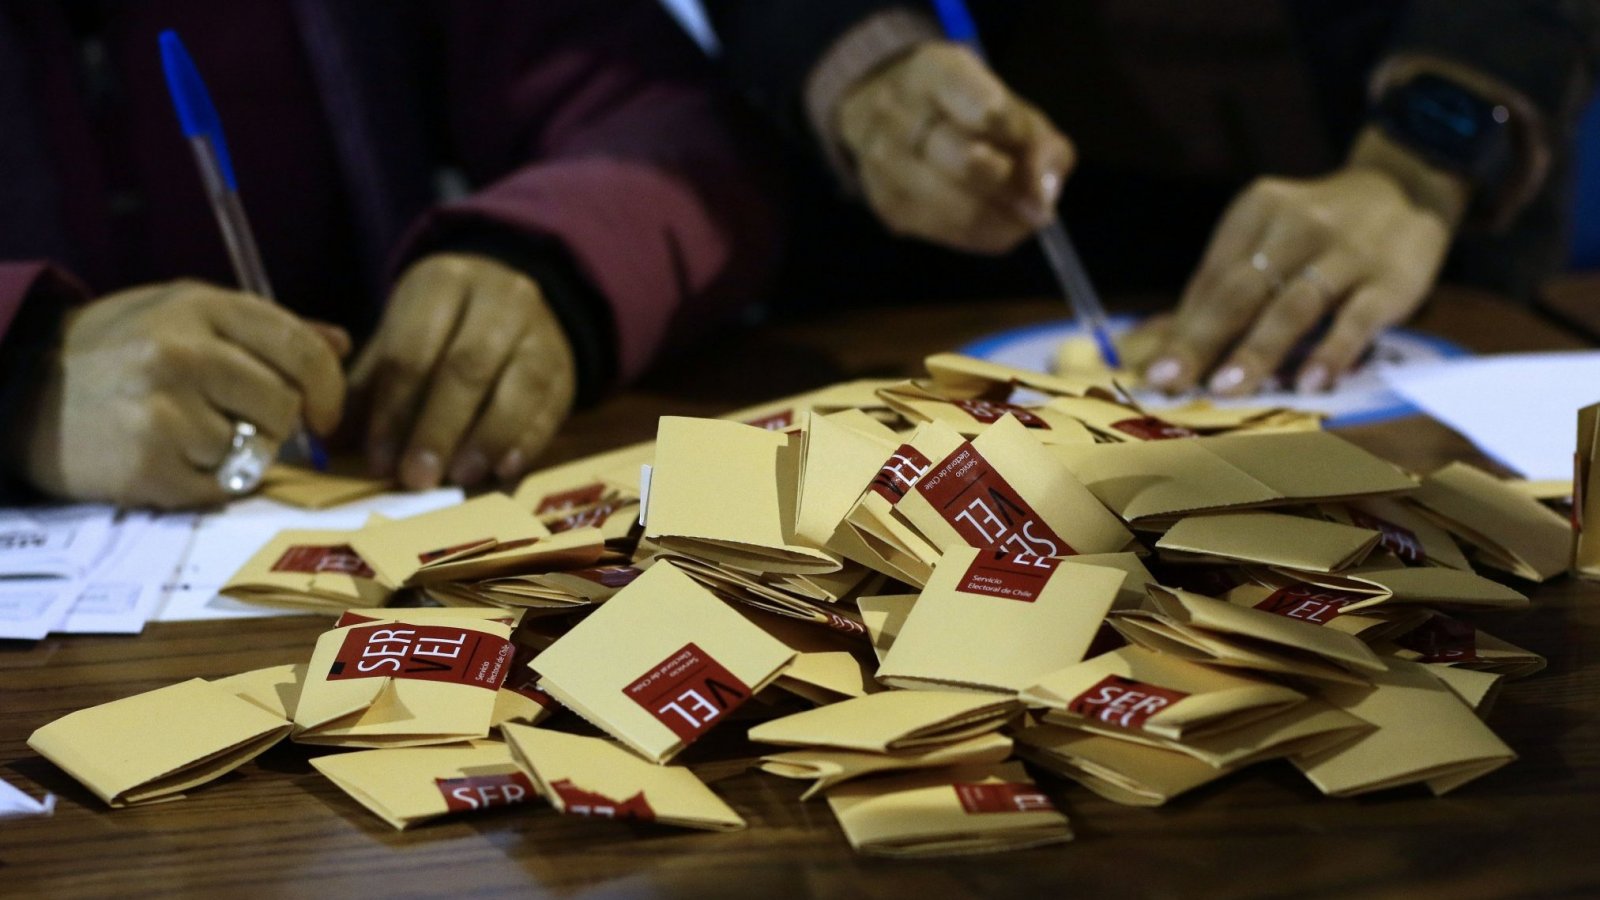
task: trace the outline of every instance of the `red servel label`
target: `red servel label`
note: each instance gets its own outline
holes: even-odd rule
[[[957,783],[952,786],[964,810],[969,814],[1055,811],[1054,803],[1033,784],[1004,782],[1000,783]]]
[[[580,509],[552,522],[546,523],[551,533],[560,533],[582,527],[601,525],[617,512],[638,505],[638,501],[619,497],[584,508]]]
[[[568,778],[550,783],[551,791],[559,798],[563,810],[566,814],[645,822],[653,821],[655,816],[642,791],[620,802],[598,793],[585,790],[576,786]]]
[[[605,484],[598,482],[544,496],[536,505],[534,512],[536,516],[560,513],[595,504],[601,500],[605,491]]]
[[[435,783],[444,798],[449,812],[463,812],[474,811],[496,806],[508,806],[522,803],[537,795],[537,790],[527,776],[521,772],[451,778],[436,778]]]
[[[1142,730],[1145,722],[1154,714],[1188,696],[1188,693],[1169,689],[1116,675],[1109,675],[1072,700],[1067,707],[1069,712],[1121,728],[1132,730]]]
[[[965,442],[956,451],[932,468],[915,484],[915,488],[956,531],[968,545],[979,549],[1000,548],[1017,557],[1029,555],[1046,557],[1072,555],[1077,552],[1048,526],[1007,481],[969,442]]]
[[[867,631],[863,623],[845,617],[833,612],[829,612],[827,620],[824,625],[832,630],[851,635],[866,635]]]
[[[271,567],[271,571],[312,574],[331,573],[345,574],[361,578],[373,578],[376,574],[350,545],[319,546],[315,545],[296,545],[287,549]]]
[[[949,401],[980,423],[993,424],[1008,414],[1012,415],[1025,427],[1050,431],[1050,426],[1033,411],[1025,407],[1004,402],[979,399]]]
[[[869,485],[870,489],[891,503],[895,503],[908,492],[931,466],[931,462],[919,451],[907,443],[898,448],[884,464]]]
[[[1297,619],[1319,625],[1325,625],[1348,605],[1368,598],[1363,595],[1327,588],[1305,583],[1298,583],[1275,591],[1263,600],[1255,604],[1253,608],[1289,618]]]
[[[1198,433],[1185,427],[1174,425],[1158,418],[1146,416],[1131,418],[1112,423],[1109,427],[1144,441],[1197,437]]]
[[[795,421],[795,410],[787,409],[765,417],[747,420],[743,424],[772,431],[782,431],[792,426]]]
[[[1476,650],[1476,629],[1469,623],[1440,614],[1436,614],[1421,626],[1397,639],[1398,645],[1420,654],[1420,663],[1449,663],[1470,662],[1479,659]]]
[[[751,696],[750,688],[694,643],[689,643],[624,688],[623,692],[674,733],[686,745],[696,740]]]
[[[327,680],[385,677],[454,683],[498,690],[507,678],[513,653],[511,641],[494,635],[455,627],[388,623],[353,628],[347,633],[327,675]]]
[[[573,570],[564,573],[576,576],[608,588],[623,588],[643,574],[643,570],[627,565],[612,565]]]
[[[1394,554],[1409,565],[1418,565],[1427,561],[1423,545],[1414,532],[1402,526],[1352,508],[1348,512],[1352,523],[1357,527],[1378,531],[1380,535],[1380,545]]]
[[[1032,603],[1042,592],[1059,565],[1058,559],[1030,554],[1015,556],[998,549],[980,552],[958,582],[956,589],[964,593],[979,594]]]

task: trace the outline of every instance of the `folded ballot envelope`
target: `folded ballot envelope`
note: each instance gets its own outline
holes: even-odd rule
[[[241,600],[273,606],[316,610],[335,615],[349,608],[382,606],[393,593],[392,589],[379,583],[373,570],[353,548],[350,541],[355,531],[287,530],[280,532],[251,557],[220,590],[222,594]]]
[[[1349,611],[1351,607],[1372,599],[1370,595],[1279,577],[1274,584],[1244,584],[1229,590],[1222,599],[1239,606],[1271,613],[1348,634],[1369,643],[1396,636],[1422,623],[1428,615],[1427,611],[1417,607],[1378,611],[1367,614]]]
[[[512,497],[518,504],[542,519],[563,515],[600,501],[603,497],[615,492],[634,493],[638,490],[640,467],[651,462],[654,455],[654,442],[641,442],[533,472],[523,478]]]
[[[1468,464],[1455,462],[1427,476],[1412,499],[1438,520],[1440,524],[1477,550],[1477,559],[1485,565],[1534,581],[1546,581],[1567,570],[1571,557],[1572,528],[1567,519],[1503,481]]]
[[[947,452],[925,454],[930,463],[908,492],[894,504],[894,510],[941,551],[957,546],[1003,549],[1012,554],[1025,553],[1047,556],[1119,552],[1133,542],[1133,535],[1013,416],[1005,416],[970,442],[963,440]]]
[[[1377,545],[1379,533],[1368,529],[1303,517],[1269,512],[1233,512],[1229,513],[1188,516],[1177,521],[1155,545],[1165,559],[1174,562],[1236,562],[1261,564],[1317,572],[1334,572],[1360,563]]]
[[[184,792],[213,780],[261,754],[289,733],[289,722],[228,690],[198,678],[71,713],[34,731],[27,745],[67,772],[110,806],[118,807],[183,798]]]
[[[814,783],[801,795],[801,800],[807,800],[839,784],[865,776],[890,772],[1003,762],[1011,756],[1013,745],[1011,738],[997,733],[990,733],[955,742],[883,753],[823,748],[809,748],[761,756],[760,768],[767,773],[793,779],[811,779]]]
[[[1262,610],[1252,609],[1177,589],[1151,586],[1150,590],[1151,612],[1134,611],[1117,613],[1110,621],[1129,641],[1159,652],[1173,653],[1195,662],[1315,679],[1362,683],[1367,674],[1384,671],[1384,663],[1365,643],[1350,635]]]
[[[1045,406],[1026,406],[980,397],[953,397],[940,393],[933,384],[908,381],[879,390],[879,395],[890,407],[913,423],[937,422],[970,439],[1008,414],[1030,430],[1039,441],[1046,444],[1065,443],[1093,444],[1096,439],[1086,426],[1073,415]]]
[[[1391,556],[1400,564],[1408,566],[1432,565],[1470,572],[1470,563],[1450,534],[1409,503],[1396,498],[1375,497],[1328,506],[1325,511],[1333,520],[1379,533],[1379,553]]]
[[[655,565],[536,657],[530,666],[542,676],[538,686],[648,759],[663,763],[722,722],[740,706],[778,677],[796,653],[733,610],[673,565],[665,562]]]
[[[1570,491],[1564,493],[1572,498],[1571,524],[1573,532],[1571,567],[1578,576],[1591,579],[1600,577],[1600,537],[1593,532],[1600,524],[1600,470],[1595,466],[1597,450],[1600,443],[1600,403],[1578,410],[1578,429],[1573,482]],[[1561,496],[1562,492],[1558,489],[1549,492]]]
[[[840,749],[879,753],[923,748],[956,742],[998,730],[1021,711],[1021,705],[1014,699],[979,693],[943,691],[888,691],[851,699],[758,724],[748,731],[750,741],[787,746]]]
[[[1013,693],[1035,684],[1040,677],[1083,659],[1127,577],[1123,571],[1041,556],[1012,556],[1004,551],[953,547],[945,554],[901,628],[876,675],[881,682],[898,687],[949,687]]]
[[[1324,700],[1376,726],[1374,730],[1340,747],[1293,757],[1294,764],[1325,794],[1344,797],[1420,782],[1439,796],[1514,760],[1517,755],[1496,736],[1467,704],[1423,665],[1390,658],[1386,671],[1374,674],[1370,685],[1323,685],[1319,690]]]
[[[721,414],[717,418],[774,431],[785,432],[800,428],[807,413],[828,414],[846,410],[858,410],[875,417],[881,414],[887,421],[897,418],[876,394],[879,389],[899,382],[902,379],[861,379],[829,385],[823,388],[773,400]]]
[[[874,651],[881,665],[919,597],[916,593],[891,595],[863,596],[857,601],[863,623],[866,629]]]
[[[1414,490],[1417,484],[1397,467],[1326,431],[1228,435],[1182,440],[1162,440],[1090,446],[1056,445],[1049,450],[1110,509],[1137,528],[1161,528],[1174,519],[1190,513],[1264,507],[1402,493]]]
[[[392,485],[386,480],[343,476],[284,464],[274,464],[263,476],[260,488],[262,494],[271,500],[306,509],[321,510],[373,496],[390,489]]]
[[[1413,567],[1386,567],[1380,564],[1368,564],[1334,573],[1322,573],[1280,568],[1274,573],[1280,577],[1364,595],[1361,599],[1345,608],[1351,612],[1368,612],[1426,605],[1468,609],[1520,608],[1528,606],[1528,598],[1514,589],[1470,571],[1431,566]]]
[[[900,858],[924,858],[966,855],[1013,850],[1069,841],[1073,837],[1069,821],[1031,780],[1020,763],[1011,762],[920,771],[882,778],[852,781],[829,790],[827,800],[853,848],[862,854]]]
[[[1215,767],[1184,753],[1128,741],[1058,725],[1044,724],[1026,728],[1016,735],[1018,755],[1041,767],[1077,782],[1103,798],[1125,805],[1151,807],[1159,806],[1183,794],[1228,775],[1243,766]]]
[[[1135,646],[1126,646],[1052,673],[1020,695],[1031,706],[1045,707],[1044,721],[1069,725],[1115,737],[1136,731],[1180,742],[1215,735],[1279,713],[1303,701],[1306,696],[1283,685],[1235,675]]]
[[[662,555],[656,560],[668,562],[723,599],[784,617],[817,625],[848,635],[864,636],[866,631],[857,614],[849,605],[817,600],[799,594],[791,587],[764,581],[750,574],[709,564],[695,559],[673,555]]]
[[[212,684],[254,704],[273,715],[286,721],[292,721],[307,670],[307,664],[300,663],[268,667],[213,680]]]
[[[873,679],[872,671],[852,652],[841,650],[798,653],[774,685],[819,706],[882,690]]]
[[[1543,657],[1482,631],[1470,623],[1438,612],[1432,612],[1420,626],[1394,638],[1391,654],[1413,662],[1440,666],[1457,667],[1497,674],[1510,678],[1526,677],[1544,669],[1547,663]]]
[[[486,737],[495,711],[497,694],[510,673],[513,653],[509,620],[496,620],[449,610],[417,611],[394,608],[382,610],[379,621],[357,622],[325,632],[317,642],[295,713],[293,740],[303,743],[372,748],[428,745]]]
[[[1501,685],[1507,676],[1495,673],[1444,665],[1428,664],[1429,672],[1445,684],[1482,719],[1486,719],[1498,697]]]
[[[1079,421],[1088,429],[1105,441],[1124,442],[1178,439],[1198,436],[1198,432],[1150,414],[1131,404],[1126,404],[1095,396],[1054,398],[1044,408],[1058,415],[1067,415]],[[1062,440],[1048,443],[1067,443]]]
[[[326,755],[312,759],[310,764],[351,797],[398,830],[450,814],[482,811],[489,808],[523,804],[539,794],[504,742],[486,740],[446,746],[381,749]]]
[[[799,476],[799,439],[792,445],[784,434],[734,422],[662,416],[647,500],[645,536],[669,551],[751,572],[826,573],[840,569],[839,560],[820,550],[796,543],[793,531],[794,506]]]
[[[551,537],[549,530],[530,512],[505,494],[487,493],[464,503],[408,518],[376,522],[351,535],[350,545],[369,564],[383,584],[395,588],[428,580],[428,569],[475,556],[511,551]]]
[[[832,550],[859,561],[866,550],[848,539],[854,532],[840,527],[853,506],[887,459],[901,443],[901,439],[886,427],[856,409],[829,415],[807,414],[801,448],[801,471],[797,495],[794,528],[796,539],[814,548]]]
[[[925,357],[924,364],[931,378],[941,391],[956,396],[998,396],[1003,399],[1018,387],[1056,396],[1083,396],[1094,393],[1115,397],[1115,387],[1109,378],[1074,378],[1023,369],[956,353],[940,353]]]
[[[747,827],[744,820],[686,767],[654,765],[607,740],[512,724],[506,728],[506,737],[519,761],[533,779],[541,794],[559,811],[568,815],[659,823],[715,831],[735,831]]]

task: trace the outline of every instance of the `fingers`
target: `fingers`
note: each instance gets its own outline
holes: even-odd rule
[[[1335,252],[1326,255],[1302,268],[1266,305],[1244,338],[1218,370],[1213,382],[1229,386],[1217,392],[1235,396],[1254,393],[1278,370],[1285,359],[1307,333],[1312,331],[1328,311],[1344,300],[1360,275],[1360,267],[1350,255]],[[1296,382],[1297,389],[1307,392],[1323,389],[1328,373],[1303,369]]]
[[[924,165],[884,165],[877,168],[875,177],[862,180],[868,201],[890,229],[898,233],[926,239],[968,252],[998,254],[1009,251],[1033,232],[1034,226],[1012,210],[996,205],[956,184],[931,167]]]
[[[207,309],[210,323],[218,335],[248,351],[275,371],[296,388],[303,400],[306,423],[315,433],[324,434],[334,430],[340,418],[345,391],[344,379],[338,357],[327,341],[317,331],[282,308],[240,295],[218,291],[208,297]]]
[[[545,316],[549,322],[536,322],[516,349],[490,400],[450,466],[451,481],[465,485],[475,484],[491,474],[501,482],[513,482],[525,474],[556,432],[571,409],[575,394],[575,368],[570,348],[554,317]]]
[[[454,459],[459,444],[491,396],[525,331],[530,310],[539,300],[531,283],[519,275],[496,272],[472,281],[467,307],[454,336],[438,362],[420,412],[413,426],[399,470],[401,484],[413,490],[434,488],[445,478],[445,464]],[[486,458],[476,465],[476,457],[461,463],[474,482],[486,475],[492,463]]]
[[[354,379],[370,401],[367,444],[370,471],[380,478],[394,475],[425,387],[466,306],[468,286],[461,268],[431,258],[410,268],[397,285],[375,343],[357,363]]]
[[[1417,305],[1421,297],[1403,286],[1376,281],[1356,289],[1336,317],[1328,333],[1310,355],[1301,371],[1296,383],[1306,385],[1306,390],[1319,390],[1329,387],[1356,365],[1362,354],[1383,330],[1403,320]],[[1312,386],[1313,379],[1321,382]]]
[[[281,442],[300,429],[301,396],[275,372],[249,353],[232,344],[220,343],[210,349],[203,364],[205,372],[192,386],[210,407],[231,418],[250,422],[272,441]]]

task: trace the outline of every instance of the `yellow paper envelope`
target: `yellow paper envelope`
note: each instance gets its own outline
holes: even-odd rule
[[[382,583],[395,588],[406,585],[424,566],[437,565],[511,544],[550,537],[549,531],[531,512],[503,493],[486,493],[462,504],[403,519],[371,523],[351,536],[351,545],[376,573]]]
[[[913,423],[937,422],[969,438],[974,437],[1006,415],[1010,415],[1032,431],[1036,439],[1045,444],[1068,443],[1091,444],[1095,441],[1093,434],[1076,417],[1048,406],[1026,406],[984,398],[953,397],[940,393],[933,384],[908,381],[879,390],[879,395],[890,407]]]
[[[941,389],[954,395],[977,396],[1005,393],[1018,386],[1048,394],[1064,396],[1082,396],[1098,391],[1111,394],[1115,389],[1110,379],[1100,377],[1081,379],[1048,374],[1007,366],[1003,364],[954,353],[938,353],[925,358],[924,364],[931,378]]]
[[[776,687],[790,692],[819,706],[854,697],[858,697],[881,690],[874,681],[872,672],[852,652],[837,650],[799,653],[775,683]]]
[[[1510,678],[1520,678],[1540,672],[1547,666],[1544,657],[1498,638],[1464,621],[1434,611],[1423,624],[1393,639],[1395,645],[1389,652],[1404,659],[1433,666],[1457,667],[1497,674]],[[1429,668],[1436,675],[1440,675],[1438,668]]]
[[[225,689],[198,678],[75,712],[36,729],[28,740],[28,746],[50,760],[112,807],[182,798],[185,791],[211,781],[261,754],[288,734],[289,723]]]
[[[1016,736],[1017,754],[1039,766],[1073,780],[1108,800],[1125,805],[1151,807],[1159,806],[1183,794],[1228,775],[1242,767],[1215,767],[1183,753],[1056,725],[1042,724],[1023,729]]]
[[[1507,676],[1486,671],[1463,668],[1450,665],[1428,664],[1429,672],[1451,689],[1458,697],[1476,712],[1480,719],[1486,719],[1498,696],[1501,685]]]
[[[775,679],[794,657],[794,651],[756,627],[670,563],[660,563],[651,568],[535,658],[531,666],[542,676],[538,686],[648,759],[663,763],[725,720],[726,716]]]
[[[747,823],[686,767],[655,765],[606,740],[511,724],[505,734],[516,756],[546,798],[563,814],[667,824],[716,831],[743,830]]]
[[[1281,577],[1271,584],[1244,584],[1229,590],[1222,599],[1239,606],[1264,611],[1349,634],[1370,643],[1397,635],[1420,624],[1429,614],[1418,608],[1376,611],[1366,615],[1350,609],[1374,598],[1370,595],[1326,587],[1304,581]]]
[[[1280,566],[1306,571],[1333,572],[1359,564],[1377,545],[1379,537],[1377,531],[1308,518],[1269,512],[1235,512],[1220,514],[1188,516],[1176,522],[1155,545],[1164,557],[1176,562],[1241,562]]]
[[[1234,675],[1134,646],[1126,646],[1054,672],[1020,695],[1025,703],[1046,708],[1045,721],[1118,737],[1135,730],[1168,740],[1183,741],[1215,735],[1276,714],[1305,700],[1304,695],[1283,685]]]
[[[540,470],[527,475],[519,484],[513,498],[521,506],[542,518],[569,512],[598,501],[609,493],[618,491],[635,495],[639,485],[640,466],[652,462],[655,442],[641,442]]]
[[[750,741],[786,746],[817,747],[883,753],[952,743],[997,730],[1022,710],[1019,703],[1011,699],[976,693],[937,691],[888,691],[851,699],[758,724],[749,730]]]
[[[858,604],[864,625],[867,629],[874,651],[881,665],[915,603],[920,595],[912,594],[882,595],[858,598]]]
[[[445,609],[414,616],[410,610],[384,609],[382,620],[339,626],[319,636],[295,712],[295,742],[369,748],[420,746],[487,737],[499,692],[510,673],[513,655],[510,624]]]
[[[1175,439],[1195,437],[1199,434],[1190,428],[1177,425],[1166,419],[1164,414],[1158,416],[1146,412],[1130,402],[1124,403],[1098,397],[1064,397],[1051,400],[1045,408],[1054,412],[1067,415],[1079,421],[1096,435],[1109,442],[1126,442]]]
[[[827,792],[827,800],[853,848],[864,854],[900,858],[926,858],[1006,851],[1069,841],[1073,835],[1068,821],[1030,779],[1020,763],[1012,762],[921,771],[843,784]]]
[[[1490,474],[1459,461],[1430,474],[1412,499],[1438,519],[1440,524],[1477,549],[1481,563],[1533,581],[1546,581],[1565,571],[1572,557],[1572,525],[1557,513]]]
[[[809,748],[761,756],[761,770],[770,774],[797,779],[813,779],[813,784],[801,795],[801,800],[807,800],[837,785],[863,776],[889,772],[1002,762],[1010,757],[1013,747],[1012,739],[996,732],[956,742],[906,750],[881,753],[821,748]]]
[[[1353,612],[1375,610],[1418,604],[1464,608],[1492,609],[1525,607],[1530,603],[1526,596],[1509,587],[1470,571],[1431,567],[1388,568],[1368,564],[1326,576],[1313,573],[1285,571],[1280,574],[1332,587],[1366,593],[1367,597],[1346,608]]]
[[[263,495],[273,500],[306,509],[321,510],[379,494],[391,488],[390,482],[380,479],[348,477],[279,463],[270,467],[263,477],[260,490]]]
[[[1018,558],[956,546],[945,555],[900,630],[877,673],[881,682],[898,687],[935,687],[1014,693],[1036,684],[1040,677],[1083,659],[1127,576],[1118,570],[1037,556]]]
[[[412,585],[427,586],[447,582],[464,582],[506,577],[513,574],[547,572],[565,569],[580,569],[596,565],[605,553],[605,537],[600,529],[592,527],[578,527],[540,538],[525,538],[500,544],[485,551],[453,558],[421,567],[411,577]]]
[[[296,707],[307,669],[307,664],[300,663],[268,667],[218,679],[212,680],[212,684],[254,704],[280,719],[291,721]]]
[[[238,599],[270,606],[307,609],[336,614],[348,608],[383,606],[394,591],[376,581],[375,572],[349,543],[356,532],[317,530],[286,530],[280,532],[248,560],[221,589],[222,594]]]
[[[1471,564],[1449,533],[1405,501],[1386,497],[1374,497],[1331,506],[1326,510],[1335,520],[1360,528],[1375,530],[1380,533],[1380,550],[1389,553],[1404,565],[1434,565],[1470,572]]]
[[[1421,781],[1438,796],[1513,761],[1517,755],[1489,730],[1465,702],[1422,665],[1391,658],[1386,672],[1375,675],[1371,686],[1325,685],[1322,690],[1323,699],[1376,726],[1375,730],[1339,748],[1292,758],[1295,764],[1324,794],[1347,797]]]
[[[537,796],[538,790],[516,763],[508,746],[496,741],[476,741],[465,744],[436,747],[382,749],[327,755],[312,759],[310,764],[351,797],[398,830],[453,813],[465,813],[525,803]]]

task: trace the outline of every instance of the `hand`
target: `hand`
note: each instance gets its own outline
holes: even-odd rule
[[[1303,393],[1326,390],[1345,374],[1382,330],[1411,316],[1431,290],[1465,201],[1465,186],[1441,182],[1442,172],[1417,172],[1417,179],[1429,179],[1432,190],[1422,190],[1393,148],[1375,150],[1369,143],[1350,164],[1328,176],[1314,180],[1260,179],[1241,195],[1225,215],[1184,295],[1162,347],[1144,373],[1148,385],[1171,391],[1187,390],[1211,372],[1207,388],[1218,395],[1241,395],[1255,392],[1278,368],[1292,348],[1330,315],[1332,324],[1298,369],[1294,387]]]
[[[339,359],[349,348],[349,338],[334,326],[307,322],[260,298],[198,282],[182,281],[138,287],[111,295],[68,315],[58,358],[52,360],[36,398],[24,415],[19,456],[26,477],[42,490],[62,497],[168,508],[208,505],[227,499],[213,474],[229,449],[234,420],[250,421],[275,446],[299,429],[303,420],[315,433],[326,434],[339,423],[345,387]]]
[[[397,283],[376,336],[360,357],[351,378],[356,391],[370,397],[367,443],[370,468],[383,478],[397,473],[402,486],[415,490],[435,488],[444,478],[466,487],[492,476],[509,483],[524,474],[571,410],[576,390],[576,366],[572,348],[537,284],[518,271],[485,257],[437,253],[413,264]]]
[[[1074,148],[1037,109],[1011,93],[975,54],[958,44],[927,43],[863,79],[840,101],[836,116],[841,144],[854,158],[867,201],[886,227],[894,233],[918,237],[959,250],[997,255],[1011,249],[1052,219],[1062,183],[1074,162]]]

